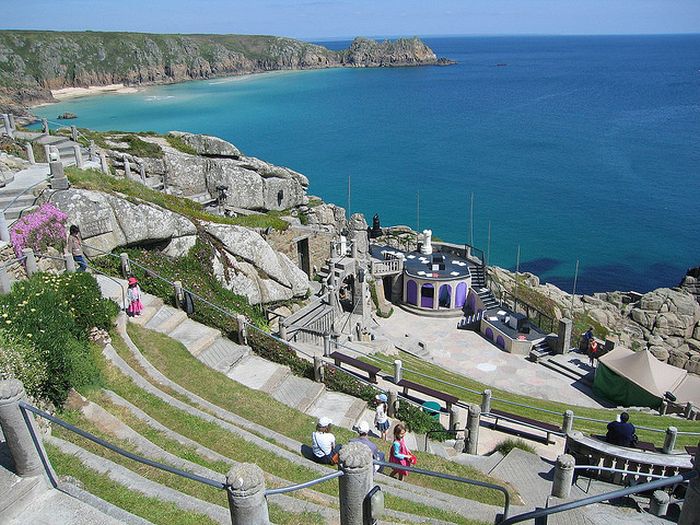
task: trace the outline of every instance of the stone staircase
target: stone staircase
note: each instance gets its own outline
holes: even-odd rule
[[[166,335],[182,343],[192,355],[205,365],[224,374],[231,379],[252,389],[268,393],[282,403],[315,417],[331,416],[335,424],[352,429],[365,414],[366,402],[339,392],[327,391],[323,384],[293,375],[289,367],[266,360],[253,354],[249,347],[239,345],[227,338],[223,337],[219,331],[188,318],[184,311],[163,304],[162,300],[150,294],[143,294],[144,311],[140,317],[130,319],[131,321]],[[114,280],[98,275],[97,279],[105,296],[111,298],[120,304],[127,281]]]
[[[545,339],[543,339],[535,343],[529,354],[528,358],[534,362],[539,362],[543,359],[549,356],[553,355],[553,351]]]
[[[491,291],[491,290],[485,287],[476,289],[481,301],[484,306],[484,310],[489,310],[495,308],[499,308],[500,304],[496,298]]]

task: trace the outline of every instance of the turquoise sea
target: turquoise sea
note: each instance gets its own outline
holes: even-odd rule
[[[577,258],[581,260],[577,291],[638,290],[677,285],[688,267],[700,265],[700,35],[665,36],[425,38],[438,55],[458,61],[458,65],[445,67],[287,72],[149,88],[132,95],[100,95],[39,108],[35,112],[52,119],[66,110],[78,114],[77,125],[102,130],[184,130],[221,136],[251,155],[298,170],[310,178],[310,193],[346,207],[348,180],[351,184],[351,211],[364,213],[368,220],[378,211],[384,225],[402,223],[417,227],[417,195],[420,191],[420,229],[430,227],[437,237],[458,243],[469,239],[469,200],[474,195],[473,243],[490,253],[490,263],[514,269],[519,245],[521,270],[530,270],[570,292]],[[348,42],[327,42],[328,47],[345,48]]]

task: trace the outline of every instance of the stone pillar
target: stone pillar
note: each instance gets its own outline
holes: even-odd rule
[[[566,410],[563,415],[562,430],[565,434],[572,432],[574,423],[574,412],[571,410]]]
[[[357,259],[358,253],[357,244],[354,242],[352,242],[351,247],[351,258],[356,259]]]
[[[247,345],[247,330],[246,321],[244,316],[240,314],[236,315],[237,327],[237,337],[239,345]]]
[[[130,266],[128,254],[123,251],[120,255],[120,259],[121,273],[123,278],[128,278],[130,274]]]
[[[270,525],[267,502],[265,495],[265,484],[263,471],[257,465],[246,463],[241,463],[232,467],[227,474],[226,485],[230,511],[233,525]]]
[[[4,126],[5,132],[10,138],[14,137],[12,127],[10,123],[9,116],[6,114],[2,114],[2,118]]]
[[[279,325],[278,334],[280,338],[286,341],[287,339],[287,334],[286,329],[287,329],[286,325],[282,322],[280,322]]]
[[[21,381],[14,379],[0,381],[0,424],[15,465],[15,473],[21,477],[28,477],[42,475],[43,469],[41,458],[19,407],[19,400],[26,400],[24,388]],[[31,414],[29,420],[36,430]],[[40,439],[38,433],[36,439]]]
[[[182,285],[181,281],[177,280],[173,282],[173,287],[175,303],[175,308],[181,308],[181,306],[183,295]]]
[[[323,353],[325,357],[327,357],[331,354],[330,333],[327,332],[323,334]]]
[[[26,272],[28,277],[30,277],[37,272],[37,263],[35,255],[31,248],[24,248],[22,251],[23,256],[25,257],[24,261]]]
[[[324,381],[324,370],[323,361],[320,356],[315,355],[313,359],[314,359],[314,379],[316,382],[323,383]]]
[[[450,430],[460,430],[462,425],[466,424],[462,417],[463,412],[461,408],[457,406],[453,405],[450,410],[449,427]]]
[[[334,259],[338,257],[337,243],[334,239],[332,242],[331,240],[331,259]],[[332,263],[331,265],[331,274],[332,274],[334,270],[333,265]]]
[[[478,437],[480,425],[481,409],[479,405],[474,404],[470,404],[468,409],[467,426],[467,431],[465,452],[473,455],[477,454],[478,444]]]
[[[29,163],[32,165],[36,164],[36,162],[32,144],[28,142],[25,145],[25,149]]]
[[[347,252],[347,240],[345,236],[341,234],[340,238],[339,249],[339,256],[342,257],[346,256]]]
[[[141,182],[145,185],[147,184],[145,167],[143,163],[139,163],[139,171]]]
[[[65,176],[63,164],[59,161],[51,161],[49,164],[51,177],[50,184],[51,188],[57,190],[63,190],[68,189],[69,183],[67,177]]]
[[[662,399],[661,403],[660,403],[658,411],[659,411],[659,415],[666,415],[666,414],[668,410],[668,402],[666,399]]]
[[[49,163],[51,160],[51,153],[50,146],[46,144],[44,144],[43,148],[46,161],[46,163]]]
[[[349,443],[340,450],[340,461],[339,468],[345,473],[339,480],[340,520],[341,525],[363,525],[363,505],[366,497],[372,487],[374,470],[372,462],[372,454],[369,448],[361,443]]]
[[[71,137],[72,141],[77,142],[78,140],[78,134],[77,127],[73,125],[71,127],[70,125]]]
[[[392,389],[388,391],[388,402],[387,415],[394,418],[398,409],[398,392]]]
[[[0,241],[9,242],[10,240],[9,230],[7,222],[5,215],[4,210],[0,210]]]
[[[4,266],[0,266],[0,294],[5,294],[10,293],[12,284],[7,270]]]
[[[675,447],[678,429],[673,426],[669,426],[666,431],[664,442],[662,449],[662,453],[669,454],[673,453]]]
[[[571,346],[572,324],[572,320],[567,318],[563,318],[559,321],[558,330],[558,334],[556,350],[558,354],[562,354],[566,353],[570,350]]]
[[[402,380],[402,361],[400,360],[395,360],[394,363],[394,383],[397,384]]]
[[[481,409],[482,413],[490,413],[491,409],[491,401],[492,393],[490,389],[483,390],[482,396]]]
[[[106,156],[104,152],[100,152],[100,167],[102,172],[106,174],[109,174],[109,167]]]
[[[45,135],[49,135],[49,129],[48,120],[44,118],[45,119],[41,119],[42,125],[42,133]]]
[[[551,495],[555,497],[565,499],[569,497],[573,481],[575,461],[572,455],[564,454],[557,457]]]
[[[693,463],[693,468],[698,475],[689,481],[689,485],[687,489],[684,502],[678,522],[678,525],[697,525],[700,521],[700,441]]]
[[[64,258],[66,270],[67,273],[74,273],[76,270],[75,262],[73,258],[72,254],[64,254]]]
[[[16,123],[14,114],[9,113],[8,116],[10,124],[10,126],[14,132],[18,128],[16,127]]]
[[[670,498],[668,494],[662,490],[655,490],[650,498],[649,513],[655,516],[662,517],[667,514]]]
[[[83,161],[82,157],[81,146],[77,144],[73,146],[74,154],[76,165],[77,168],[82,169],[83,167]]]
[[[61,155],[59,150],[57,146],[50,145],[49,148],[50,159],[53,161],[61,161]]]
[[[97,160],[96,146],[94,141],[92,140],[91,139],[89,146],[89,160],[93,162]]]
[[[132,176],[131,172],[131,168],[129,160],[126,158],[124,158],[124,166],[125,178],[130,181]]]

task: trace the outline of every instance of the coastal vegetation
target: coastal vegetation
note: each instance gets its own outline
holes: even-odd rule
[[[347,50],[333,51],[321,46],[284,37],[252,35],[179,35],[113,32],[69,32],[6,30],[0,32],[0,53],[8,58],[0,62],[0,109],[23,114],[27,105],[54,101],[50,91],[68,87],[102,86],[116,84],[136,85],[170,83],[198,79],[280,70],[314,69],[334,67],[388,67],[429,64],[447,64],[446,60],[438,60],[432,50],[417,38],[401,39],[391,42],[379,42],[362,38],[355,39]]]

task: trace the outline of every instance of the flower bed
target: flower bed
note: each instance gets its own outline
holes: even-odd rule
[[[66,243],[67,236],[65,226],[68,216],[50,203],[44,203],[36,210],[22,217],[10,229],[10,240],[17,257],[21,257],[23,249],[30,248],[39,254],[50,246],[62,251]]]

